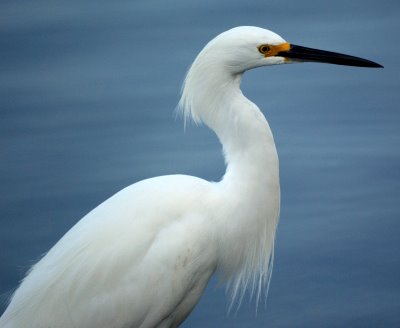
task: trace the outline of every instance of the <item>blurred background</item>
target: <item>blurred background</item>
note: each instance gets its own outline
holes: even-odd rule
[[[399,259],[400,211],[400,96],[399,63],[400,2],[395,0],[277,1],[138,1],[20,1],[2,0],[0,6],[0,292],[5,301],[29,267],[87,212],[120,189],[141,179],[159,175],[182,173],[218,181],[225,171],[219,141],[206,127],[188,126],[184,132],[182,121],[174,113],[185,73],[196,55],[209,40],[224,30],[240,25],[253,25],[271,29],[296,44],[355,55],[379,62],[385,69],[368,69],[316,64],[288,65],[255,70],[246,73],[242,86],[245,94],[262,108],[274,133],[281,163],[282,207],[277,239],[274,271],[267,303],[260,305],[256,315],[255,302],[245,298],[241,308],[228,314],[224,288],[213,279],[199,304],[183,327],[400,327],[400,263]]]

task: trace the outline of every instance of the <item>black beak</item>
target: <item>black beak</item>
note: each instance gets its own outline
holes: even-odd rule
[[[299,46],[290,44],[290,49],[286,51],[281,51],[276,55],[289,59],[289,61],[298,61],[313,62],[328,63],[332,64],[352,66],[363,67],[384,67],[379,64],[372,61],[361,58],[338,53],[321,50]]]

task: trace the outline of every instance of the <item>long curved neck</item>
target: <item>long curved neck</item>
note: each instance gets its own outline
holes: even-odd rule
[[[280,202],[279,171],[278,158],[272,134],[266,119],[257,106],[246,98],[240,90],[241,74],[232,75],[225,71],[223,65],[211,67],[199,63],[197,59],[189,72],[185,82],[180,105],[185,117],[191,117],[196,121],[202,121],[214,131],[222,144],[227,168],[223,179],[215,186],[221,198],[218,208],[214,208],[216,222],[221,228],[214,230],[224,232],[217,237],[219,246],[218,267],[224,276],[230,279],[233,298],[243,292],[249,284],[256,288],[258,297],[262,287],[269,281],[276,227],[278,221]]]
[[[242,74],[233,75],[221,70],[217,71],[213,70],[208,72],[202,67],[201,74],[196,74],[198,69],[195,65],[189,73],[185,85],[181,102],[181,106],[185,106],[186,116],[192,116],[195,121],[201,121],[211,128],[217,135],[223,147],[227,169],[222,182],[232,186],[237,184],[248,189],[264,188],[263,195],[270,185],[274,188],[279,187],[278,174],[278,161],[273,136],[267,121],[257,106],[245,97],[240,89]]]
[[[248,100],[242,93],[239,88],[235,86],[230,90],[228,99],[223,99],[219,107],[221,111],[226,111],[225,115],[218,121],[214,121],[212,128],[217,135],[223,147],[227,169],[222,181],[230,185],[240,186],[256,193],[256,189],[261,188],[266,191],[269,185],[277,186],[278,160],[273,136],[267,121],[264,116],[255,104]]]
[[[214,130],[222,144],[227,167],[225,175],[219,184],[227,210],[220,212],[222,218],[220,231],[224,231],[220,238],[229,242],[221,243],[219,268],[224,275],[231,277],[230,284],[232,298],[241,297],[246,287],[257,290],[257,300],[259,300],[262,288],[269,283],[273,262],[273,253],[276,229],[278,223],[280,204],[279,163],[273,136],[267,121],[257,106],[245,97],[240,90],[240,80],[241,76],[237,76],[232,84],[227,85],[215,108],[222,112],[212,121],[206,123]],[[227,227],[235,227],[228,232]]]
[[[185,118],[191,118],[196,122],[203,122],[215,132],[222,144],[227,168],[223,179],[218,183],[213,184],[213,198],[217,200],[214,207],[208,209],[215,229],[215,240],[218,244],[217,259],[218,269],[222,276],[229,279],[233,299],[242,294],[247,287],[257,291],[257,300],[260,295],[262,287],[269,282],[272,265],[275,233],[279,215],[280,197],[278,158],[272,134],[266,119],[257,106],[245,97],[239,88],[243,71],[238,71],[240,65],[233,65],[212,42],[202,50],[192,65],[186,77],[179,106]]]

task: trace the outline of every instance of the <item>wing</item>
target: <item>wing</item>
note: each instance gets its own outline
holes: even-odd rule
[[[212,195],[211,183],[193,177],[177,175],[154,178],[142,181],[122,190],[100,205],[79,221],[30,271],[14,295],[10,304],[0,321],[0,327],[153,327],[165,324],[174,325],[184,319],[197,302],[215,268],[216,258],[210,226],[206,199]]]

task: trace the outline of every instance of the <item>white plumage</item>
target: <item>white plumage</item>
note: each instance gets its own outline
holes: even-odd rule
[[[267,122],[257,106],[247,99],[240,90],[241,75],[248,69],[287,62],[282,52],[289,51],[289,44],[273,32],[255,27],[239,27],[223,33],[210,42],[198,56],[189,71],[183,88],[180,108],[185,118],[204,123],[214,130],[222,144],[227,166],[226,172],[220,183],[210,182],[194,177],[181,175],[163,176],[142,181],[128,187],[111,197],[80,220],[31,270],[15,293],[0,321],[1,328],[65,328],[69,327],[92,328],[176,327],[184,320],[196,304],[214,272],[218,272],[228,282],[233,298],[242,296],[247,288],[256,291],[258,299],[270,276],[274,241],[280,206],[278,159],[272,134]],[[268,45],[268,49],[261,49],[260,45]]]

